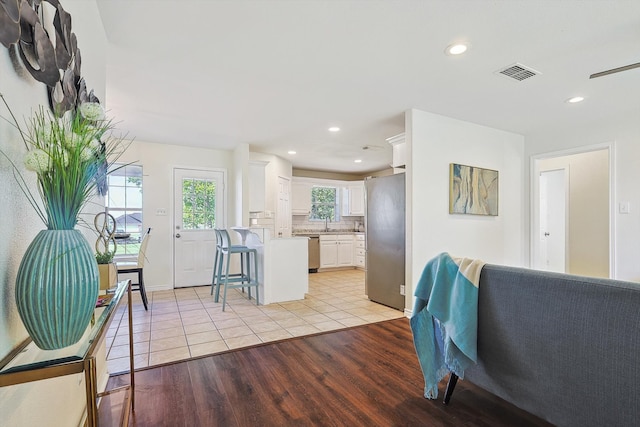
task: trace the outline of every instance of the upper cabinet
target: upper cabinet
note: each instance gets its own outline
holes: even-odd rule
[[[403,133],[387,139],[385,140],[392,145],[392,154],[393,158],[391,166],[394,168],[404,168],[406,164],[406,152],[405,133]]]
[[[265,168],[268,162],[258,161],[251,161],[249,164],[249,212],[264,212],[266,209],[266,187]]]
[[[311,191],[312,185],[310,182],[298,181],[294,180],[292,183],[292,198],[291,203],[292,211],[292,215],[309,215],[311,212]]]
[[[365,212],[365,195],[364,182],[362,181],[357,181],[350,183],[346,186],[348,204],[345,213],[342,215],[351,216],[364,216]]]

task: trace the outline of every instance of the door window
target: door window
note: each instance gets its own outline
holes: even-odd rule
[[[214,180],[193,178],[182,178],[183,213],[182,228],[185,230],[197,230],[212,229],[216,227],[216,183]]]

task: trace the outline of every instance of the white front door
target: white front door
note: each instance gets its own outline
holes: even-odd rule
[[[540,245],[540,258],[541,264],[537,267],[547,271],[566,272],[566,229],[567,207],[567,181],[568,174],[566,169],[545,171],[540,173],[540,227],[539,231]]]
[[[290,201],[290,179],[278,176],[278,202],[276,216],[276,231],[277,237],[291,237],[291,225],[292,219]]]
[[[218,171],[198,170],[174,168],[174,287],[197,286],[211,284],[216,242],[214,228],[224,226],[224,172]]]

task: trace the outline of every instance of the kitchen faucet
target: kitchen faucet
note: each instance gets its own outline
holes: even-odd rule
[[[325,220],[325,232],[328,232],[329,231],[328,226],[328,222],[331,221],[328,215],[327,217],[326,215]]]

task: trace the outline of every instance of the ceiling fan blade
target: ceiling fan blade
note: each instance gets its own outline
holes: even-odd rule
[[[596,73],[589,76],[590,80],[591,79],[608,75],[624,71],[629,70],[640,67],[640,62],[632,64],[625,66],[616,68],[601,72]]]

